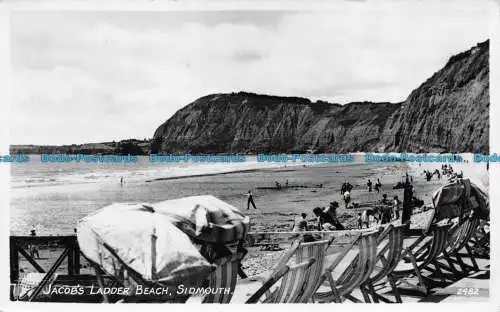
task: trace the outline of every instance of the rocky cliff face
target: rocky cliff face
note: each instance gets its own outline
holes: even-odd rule
[[[215,94],[202,97],[177,112],[155,131],[151,147],[151,153],[165,152],[179,153],[296,152],[314,151],[321,152],[390,151],[423,152],[488,152],[489,122],[489,47],[487,41],[469,50],[452,57],[444,67],[411,93],[407,100],[399,104],[359,102],[342,105],[320,101],[314,102],[304,98],[269,96],[243,92],[227,94]]]
[[[382,150],[388,151],[435,152],[474,152],[489,153],[489,42],[486,41],[469,50],[452,57],[444,67],[411,93],[398,112],[393,115],[388,122],[384,134],[377,147]]]

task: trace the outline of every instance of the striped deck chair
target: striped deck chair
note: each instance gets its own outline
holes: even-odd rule
[[[203,303],[219,303],[221,304],[230,302],[234,292],[236,285],[240,263],[245,254],[243,253],[237,253],[227,257],[218,259],[213,263],[217,266],[214,272],[209,276],[208,285],[209,289],[215,289],[214,294],[209,294],[203,298]]]
[[[309,281],[304,278],[305,274],[314,263],[316,262],[315,259],[310,259],[301,263],[293,265],[285,265],[278,268],[271,275],[263,284],[246,302],[250,304],[259,302],[264,303],[297,303],[303,293],[304,285]],[[270,289],[279,282],[279,285],[273,290]]]
[[[490,222],[487,220],[481,220],[476,231],[473,235],[470,243],[473,254],[478,258],[483,258],[490,259],[490,231],[486,229],[490,227]]]
[[[446,249],[444,250],[442,258],[447,262],[447,265],[438,260],[437,263],[441,269],[445,270],[453,274],[450,279],[467,275],[471,271],[480,271],[469,244],[473,235],[476,232],[480,222],[479,218],[472,217],[470,218],[466,218],[462,223],[457,225],[450,235],[449,239],[449,243]],[[465,263],[463,255],[460,252],[465,249],[466,255],[469,259],[472,265]],[[458,265],[462,269],[460,271],[456,269],[455,265]]]
[[[417,290],[427,295],[429,291],[429,284],[432,283],[432,280],[423,275],[423,271],[428,271],[432,274],[438,274],[444,276],[438,264],[436,265],[437,259],[443,252],[447,246],[448,232],[451,224],[433,224],[429,227],[429,231],[424,233],[412,244],[403,250],[403,259],[407,262],[411,262],[411,268],[402,268],[398,265],[392,274],[399,282],[408,286],[412,289]],[[405,279],[413,275],[415,275],[418,279],[418,283],[414,284]]]
[[[372,273],[377,261],[377,240],[378,232],[366,232],[361,234],[338,255],[333,262],[329,265],[321,276],[317,284],[315,293],[313,297],[315,301],[322,302],[335,302],[339,303],[346,299],[356,302],[362,302],[351,295],[352,291],[359,287],[367,281]],[[343,272],[338,279],[334,279],[333,275],[334,271],[345,258],[349,252],[357,243],[359,249],[356,256]],[[322,291],[321,287],[325,283],[329,284],[330,290],[325,292]],[[363,292],[366,301],[369,300]]]
[[[315,291],[317,286],[315,282],[319,280],[323,272],[325,260],[326,250],[333,241],[334,237],[329,240],[324,240],[313,242],[301,243],[295,253],[296,263],[301,263],[309,259],[315,259],[315,261],[305,273],[304,279],[306,282],[304,286],[303,293],[298,297],[297,302],[302,303],[306,303],[312,301],[312,297]]]
[[[397,266],[402,257],[404,236],[404,232],[408,225],[406,224],[395,226],[391,224],[377,237],[377,242],[379,247],[377,253],[377,263],[370,278],[360,287],[361,291],[369,294],[374,302],[377,303],[380,301],[390,303],[391,301],[376,292],[375,286],[380,282],[386,278],[390,284],[397,303],[402,303],[401,297],[397,289],[395,281],[396,279],[393,274],[393,271]]]
[[[245,303],[255,303],[259,302],[266,303],[297,303],[309,299],[304,296],[305,291],[310,292],[310,284],[314,282],[312,278],[322,267],[321,263],[317,267],[316,263],[324,260],[324,251],[331,240],[319,241],[318,242],[304,243],[298,238],[282,257],[268,278],[264,281],[262,285]],[[292,265],[288,263],[295,254],[295,260],[296,264]],[[305,259],[310,254],[312,257]],[[315,255],[319,259],[314,259]]]

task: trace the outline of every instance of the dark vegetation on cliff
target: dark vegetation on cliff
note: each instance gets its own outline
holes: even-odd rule
[[[357,102],[340,105],[320,101],[312,102],[306,98],[263,95],[245,92],[226,94],[213,94],[202,97],[178,111],[155,131],[151,146],[151,153],[232,153],[281,152],[354,152],[358,151],[395,152],[489,152],[489,42],[485,41],[469,50],[453,56],[444,67],[411,93],[403,103],[385,103]]]

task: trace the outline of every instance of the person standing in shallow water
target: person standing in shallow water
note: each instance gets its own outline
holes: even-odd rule
[[[370,179],[369,178],[367,184],[368,188],[368,192],[372,192],[372,183]]]
[[[251,203],[255,210],[256,209],[257,209],[253,199],[253,196],[251,190],[249,190],[247,194],[248,198],[247,203],[247,210],[249,210],[250,206]]]

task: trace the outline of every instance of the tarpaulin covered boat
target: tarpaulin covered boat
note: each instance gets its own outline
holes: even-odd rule
[[[249,230],[249,217],[244,215],[235,207],[211,195],[203,195],[201,196],[193,196],[159,202],[151,204],[154,210],[159,214],[165,214],[172,218],[175,225],[190,237],[202,242],[222,244],[236,242],[244,239]]]
[[[86,257],[105,272],[113,276],[118,280],[124,282],[131,276],[136,276],[133,282],[138,283],[142,280],[171,285],[182,283],[187,286],[199,284],[214,268],[199,252],[192,243],[189,237],[175,226],[171,217],[167,215],[155,212],[153,208],[146,204],[112,204],[80,220],[77,231],[78,242],[81,250]]]

